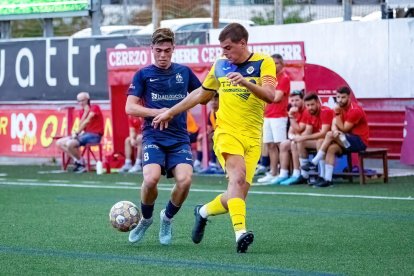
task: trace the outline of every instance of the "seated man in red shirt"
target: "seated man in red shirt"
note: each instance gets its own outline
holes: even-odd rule
[[[340,87],[336,93],[336,97],[337,105],[334,110],[335,112],[335,118],[332,124],[332,131],[329,131],[326,136],[316,155],[311,162],[315,165],[324,160],[325,166],[324,174],[323,178],[314,185],[318,187],[327,187],[332,185],[332,178],[335,160],[335,156],[347,152],[359,152],[365,150],[368,143],[369,133],[369,129],[366,115],[362,108],[356,103],[352,102],[350,97],[351,91],[348,87]]]
[[[304,169],[309,162],[308,157],[308,149],[317,149],[322,140],[331,128],[332,121],[335,113],[328,107],[321,105],[318,95],[314,93],[309,93],[304,97],[304,101],[306,109],[301,120],[306,124],[305,130],[301,134],[296,136],[292,140],[296,142],[291,144],[292,156],[296,150],[299,156],[299,160],[301,167],[301,174],[304,179],[309,179],[309,175],[308,170]],[[280,181],[284,181],[279,178],[277,179]],[[286,175],[284,179],[288,179]],[[318,140],[320,141],[318,145]]]
[[[135,173],[142,170],[141,162],[142,163],[141,157],[142,153],[142,134],[141,132],[142,118],[129,115],[128,117],[129,131],[129,136],[125,140],[125,163],[119,172],[124,173],[124,172]],[[135,163],[136,164],[132,165],[132,154],[135,147],[137,151]]]
[[[303,119],[305,111],[304,100],[303,102],[304,94],[304,90],[295,90],[290,93],[289,100],[291,106],[288,113],[289,120],[290,124],[288,132],[288,139],[284,141],[280,144],[280,154],[279,158],[280,162],[280,173],[277,180],[272,183],[275,184],[286,185],[290,185],[301,184],[306,183],[306,179],[301,175],[300,170],[299,157],[296,151],[290,150],[295,143],[293,140],[296,136],[301,135],[305,131],[306,125]],[[291,177],[287,178],[289,173],[290,160],[292,160],[293,166],[293,171]]]
[[[97,105],[91,105],[89,93],[85,92],[80,92],[77,96],[77,100],[82,108],[80,111],[80,121],[78,130],[70,136],[60,138],[57,142],[58,147],[69,155],[74,160],[75,164],[74,172],[81,173],[86,172],[84,161],[80,154],[79,147],[88,144],[96,144],[100,143],[104,130],[103,116],[100,107]]]

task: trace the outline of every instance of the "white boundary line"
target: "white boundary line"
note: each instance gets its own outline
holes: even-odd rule
[[[395,197],[379,196],[357,195],[326,194],[312,193],[286,192],[259,191],[258,191],[249,191],[249,194],[268,195],[282,195],[301,196],[322,197],[345,198],[371,199],[386,200],[395,200],[414,201],[414,198],[410,196],[408,197]],[[1,185],[30,186],[49,187],[56,187],[79,188],[102,189],[129,189],[131,190],[140,189],[140,187],[121,186],[105,185],[90,185],[80,184],[48,183],[38,183],[5,181],[0,184]],[[212,189],[191,189],[191,192],[202,192],[221,193],[226,190]],[[170,191],[171,187],[163,187],[159,186],[158,189],[164,191]]]

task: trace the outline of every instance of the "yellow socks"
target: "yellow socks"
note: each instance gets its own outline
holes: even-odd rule
[[[202,209],[206,208],[202,211],[205,211],[207,216],[213,215],[218,215],[223,214],[228,212],[228,210],[222,205],[221,200],[222,194],[220,194],[214,199],[210,202],[203,206]],[[204,218],[203,214],[201,214],[202,210],[200,210],[200,213]]]
[[[242,233],[246,232],[246,205],[244,200],[240,198],[232,198],[227,201],[227,202],[231,220],[236,236],[240,236]]]

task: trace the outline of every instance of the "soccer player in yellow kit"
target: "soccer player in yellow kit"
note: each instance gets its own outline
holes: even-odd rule
[[[275,97],[276,78],[275,77],[276,71],[274,61],[268,56],[263,54],[250,52],[247,45],[248,37],[248,32],[243,26],[237,23],[231,23],[220,32],[219,39],[224,57],[220,58],[215,62],[201,87],[191,93],[181,102],[154,118],[153,125],[162,129],[168,127],[168,121],[181,112],[185,111],[200,103],[206,103],[213,97],[215,92],[219,92],[219,108],[217,112],[217,127],[214,134],[214,151],[221,165],[228,175],[228,184],[227,191],[219,195],[209,203],[195,206],[195,223],[192,234],[192,239],[195,244],[201,242],[208,217],[229,212],[236,237],[236,251],[244,254],[254,239],[253,233],[246,230],[246,207],[245,200],[250,187],[261,152],[263,116],[265,104],[273,101]]]

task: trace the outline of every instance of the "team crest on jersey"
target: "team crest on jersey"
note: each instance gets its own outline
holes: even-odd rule
[[[252,74],[254,71],[254,67],[253,66],[249,66],[246,71],[248,74]]]
[[[176,83],[183,83],[183,78],[181,74],[179,73],[177,73],[176,76]]]

